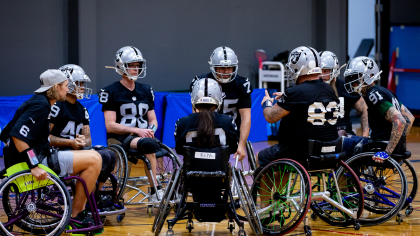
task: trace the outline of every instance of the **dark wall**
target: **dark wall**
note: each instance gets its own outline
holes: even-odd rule
[[[390,23],[393,24],[415,24],[420,25],[420,16],[419,12],[420,6],[420,1],[416,0],[390,0]]]
[[[175,1],[171,0],[149,1],[80,0],[78,13],[79,35],[79,63],[93,81],[90,85],[95,93],[101,88],[115,81],[119,80],[121,76],[111,69],[105,69],[104,66],[113,66],[113,58],[119,48],[129,45],[140,49],[147,61],[147,76],[139,82],[151,84],[156,91],[179,90],[186,90],[195,75],[209,72],[208,60],[211,53],[217,46],[229,46],[237,53],[239,61],[239,74],[249,78],[256,85],[258,66],[253,54],[256,49],[265,49],[270,59],[280,52],[304,45],[318,47],[317,50],[332,50],[344,62],[347,48],[347,8],[346,1],[326,0],[319,1],[315,0],[267,0],[263,1],[245,0],[223,0],[203,1],[189,0]],[[2,85],[0,89],[0,96],[31,94],[38,86],[39,75],[48,68],[56,68],[68,62],[69,55],[75,55],[69,49],[67,32],[68,16],[68,0],[60,1],[56,0],[32,1],[27,0],[2,3],[0,10],[0,51],[2,55],[0,63]],[[17,79],[21,82],[18,87],[9,78]]]

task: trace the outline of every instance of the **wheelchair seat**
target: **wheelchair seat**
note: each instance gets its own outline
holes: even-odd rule
[[[325,169],[334,169],[338,167],[340,160],[344,160],[346,157],[346,153],[342,152],[343,146],[343,137],[339,137],[337,140],[324,142],[317,140],[308,140],[308,160],[307,170],[309,171]]]

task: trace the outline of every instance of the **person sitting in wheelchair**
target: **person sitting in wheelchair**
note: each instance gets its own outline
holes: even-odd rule
[[[14,116],[2,133],[2,141],[8,137],[8,152],[5,156],[5,167],[8,168],[16,164],[24,162],[29,166],[31,173],[38,181],[42,180],[46,180],[49,175],[46,171],[37,165],[42,164],[50,168],[61,177],[68,175],[79,175],[85,182],[90,194],[94,188],[100,172],[102,163],[101,157],[98,152],[89,150],[77,151],[58,151],[49,147],[49,135],[50,131],[49,120],[51,106],[58,101],[64,101],[69,90],[67,77],[62,71],[51,69],[41,74],[40,79],[41,87],[35,91],[36,94],[26,101],[19,107]],[[72,216],[78,221],[82,222],[84,228],[90,223],[94,224],[93,218],[89,217],[84,209],[86,204],[86,197],[82,183],[78,180],[76,187],[74,198],[72,205]]]
[[[150,198],[152,202],[158,202],[162,197],[164,193],[162,186],[155,184],[156,176],[156,153],[160,148],[159,140],[153,138],[158,125],[154,108],[154,95],[152,87],[149,85],[136,82],[137,78],[144,78],[146,75],[146,61],[139,50],[134,47],[127,46],[118,50],[114,58],[116,72],[122,76],[122,79],[102,89],[98,95],[99,101],[102,105],[102,110],[104,113],[105,123],[108,138],[113,138],[119,141],[125,150],[132,149],[136,149],[138,153],[143,155],[150,161],[153,178],[148,171],[145,171],[151,187]],[[148,169],[144,162],[145,170]]]
[[[376,152],[372,159],[380,163],[387,159],[393,152],[400,140],[404,143],[414,121],[414,117],[408,109],[404,105],[400,103],[396,95],[389,90],[376,84],[375,81],[379,80],[381,72],[372,58],[364,57],[357,57],[349,61],[344,75],[346,83],[345,88],[348,93],[356,92],[361,93],[367,104],[368,108],[368,119],[371,130],[371,134],[370,138],[375,141],[389,141],[384,151]],[[352,137],[352,139],[345,139],[344,148],[347,152],[352,152],[358,142],[365,144],[369,141],[360,137]]]
[[[90,99],[92,89],[87,88],[87,84],[91,81],[82,68],[76,65],[69,64],[61,67],[58,69],[66,74],[69,81],[69,91],[64,102],[58,101],[51,107],[50,118],[50,146],[56,147],[62,150],[87,150],[92,149],[92,142],[89,123],[89,114],[87,110],[78,100],[85,98]],[[100,190],[104,185],[106,180],[115,167],[116,161],[116,157],[113,151],[106,149],[96,151],[102,156],[102,168],[98,180]],[[115,210],[113,203],[101,198],[97,203],[100,211],[111,211]]]

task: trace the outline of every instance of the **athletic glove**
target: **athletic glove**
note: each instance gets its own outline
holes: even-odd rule
[[[384,151],[379,151],[381,152],[376,152],[372,158],[375,162],[383,163],[385,161],[383,160],[387,160],[390,157],[388,153]]]

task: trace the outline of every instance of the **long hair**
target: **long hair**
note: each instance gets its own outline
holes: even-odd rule
[[[43,94],[50,100],[59,100],[58,87],[58,86],[62,86],[65,81],[62,82],[57,84],[55,84],[50,88],[46,91],[41,93],[38,94]]]
[[[199,111],[198,116],[197,123],[198,121],[197,136],[197,146],[203,148],[208,148],[218,146],[221,144],[216,140],[215,135],[215,131],[214,122],[215,116],[214,112],[210,109],[215,105],[209,104],[203,104],[196,106],[201,108],[200,113]]]

